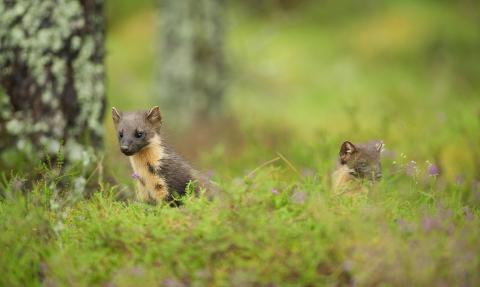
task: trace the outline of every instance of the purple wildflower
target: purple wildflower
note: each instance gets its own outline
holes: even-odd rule
[[[279,193],[277,189],[275,188],[274,188],[271,190],[272,194],[276,194],[275,195]]]
[[[430,164],[428,167],[428,174],[431,176],[438,176],[440,174],[440,170],[438,166],[434,164]]]
[[[437,229],[440,227],[440,223],[438,219],[431,217],[425,217],[422,223],[424,231],[427,232]]]
[[[137,180],[140,179],[140,175],[138,173],[134,172],[133,172],[131,176],[132,178]]]

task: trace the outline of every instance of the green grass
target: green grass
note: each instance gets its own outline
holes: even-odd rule
[[[63,286],[321,286],[329,285],[390,286],[480,285],[480,176],[479,61],[480,36],[475,10],[467,2],[429,1],[390,1],[381,5],[360,7],[347,1],[327,1],[322,4],[306,1],[306,5],[289,12],[276,12],[263,15],[253,14],[233,3],[228,14],[227,55],[230,79],[226,109],[237,125],[231,139],[220,138],[213,146],[187,145],[198,155],[192,159],[197,168],[212,172],[224,193],[213,201],[187,196],[182,207],[151,206],[129,200],[133,193],[128,160],[119,153],[109,113],[106,117],[105,181],[88,190],[89,196],[74,195],[69,177],[59,179],[57,171],[49,172],[30,187],[14,179],[3,180],[0,195],[0,286],[58,285]],[[154,104],[155,14],[146,1],[142,1],[150,9],[131,12],[125,7],[112,22],[108,37],[109,103],[121,109],[137,109]],[[340,143],[347,139],[357,142],[372,139],[384,139],[387,149],[383,157],[384,179],[365,195],[341,197],[330,194],[329,176],[334,167]],[[428,161],[440,167],[439,177],[428,176]],[[280,155],[287,158],[259,168],[268,161]],[[171,128],[166,115],[165,126]]]
[[[368,196],[342,197],[330,195],[323,175],[314,172],[306,175],[298,175],[285,165],[276,164],[259,169],[251,178],[241,178],[222,184],[225,192],[212,202],[202,197],[186,197],[182,207],[152,206],[135,202],[125,202],[114,199],[117,192],[114,187],[97,191],[88,199],[65,200],[62,196],[55,196],[55,186],[49,181],[40,181],[27,197],[10,189],[0,203],[0,218],[2,255],[0,259],[1,286],[35,286],[43,283],[64,286],[84,286],[112,284],[123,286],[178,286],[173,284],[204,286],[265,286],[271,284],[285,286],[311,286],[354,283],[362,286],[381,285],[478,285],[480,220],[478,191],[474,195],[467,186],[446,184],[433,178],[410,178],[400,173],[388,174],[385,181],[371,190]]]

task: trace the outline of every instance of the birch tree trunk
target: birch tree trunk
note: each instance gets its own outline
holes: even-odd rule
[[[65,160],[69,163],[80,162],[86,167],[91,163],[95,150],[101,147],[103,135],[102,121],[105,107],[104,64],[104,43],[105,37],[104,0],[32,0],[28,1],[0,0],[0,82],[1,86],[0,97],[0,159],[3,166],[11,166],[20,161],[27,162],[40,158],[44,153],[56,155],[63,143]]]
[[[161,48],[160,53],[160,85],[159,89],[161,101],[167,109],[175,114],[175,118],[187,123],[195,118],[211,118],[221,111],[225,82],[224,47],[224,26],[225,0],[161,0],[161,17],[162,23],[160,33]]]

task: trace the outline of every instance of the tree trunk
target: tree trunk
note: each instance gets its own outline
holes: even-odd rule
[[[56,155],[63,144],[66,163],[81,162],[85,168],[91,161],[95,151],[102,145],[103,128],[102,123],[105,105],[104,66],[104,55],[105,25],[103,12],[104,0],[52,0],[30,1],[0,0],[0,82],[4,95],[0,97],[0,140],[1,160],[4,166],[12,166],[21,161],[26,162],[41,158],[45,154]]]
[[[224,49],[224,0],[161,0],[161,16],[162,24],[161,29],[160,82],[160,98],[167,111],[175,114],[174,118],[183,122],[190,122],[194,117],[210,118],[218,114],[221,110],[225,84]]]

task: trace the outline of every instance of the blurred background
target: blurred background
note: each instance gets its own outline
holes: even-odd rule
[[[372,139],[383,139],[387,147],[386,161],[407,160],[434,162],[448,180],[480,178],[480,64],[480,8],[477,1],[324,1],[263,0],[259,1],[226,1],[222,15],[224,68],[221,72],[224,86],[221,121],[197,121],[193,128],[184,128],[178,137],[178,111],[162,106],[165,127],[181,152],[203,170],[215,169],[216,174],[235,176],[273,157],[280,150],[299,167],[327,171],[333,167],[340,143],[344,140],[360,142]],[[144,109],[149,106],[159,104],[161,66],[162,29],[167,29],[163,8],[151,0],[136,1],[116,1],[108,6],[107,58],[108,100],[110,105],[126,110]],[[117,162],[120,157],[110,116],[107,111],[107,162]],[[118,167],[117,174],[127,173],[123,167]]]
[[[128,160],[119,151],[110,111],[112,105],[121,110],[137,110],[159,105],[163,113],[164,129],[171,143],[200,170],[226,180],[242,175],[281,152],[298,170],[315,171],[325,177],[334,167],[340,144],[347,139],[355,143],[381,138],[386,143],[385,164],[412,163],[422,168],[434,164],[445,180],[468,182],[480,179],[480,9],[478,1],[469,0],[453,1],[357,1],[269,0],[227,1],[217,0],[187,1],[121,0],[111,1],[87,0],[56,5],[52,2],[1,2],[0,57],[1,70],[0,111],[0,167],[5,170],[29,167],[46,151],[53,157],[63,144],[67,162],[80,161],[85,170],[102,159],[94,156],[96,151],[106,150],[104,161],[110,180],[131,184]]]

